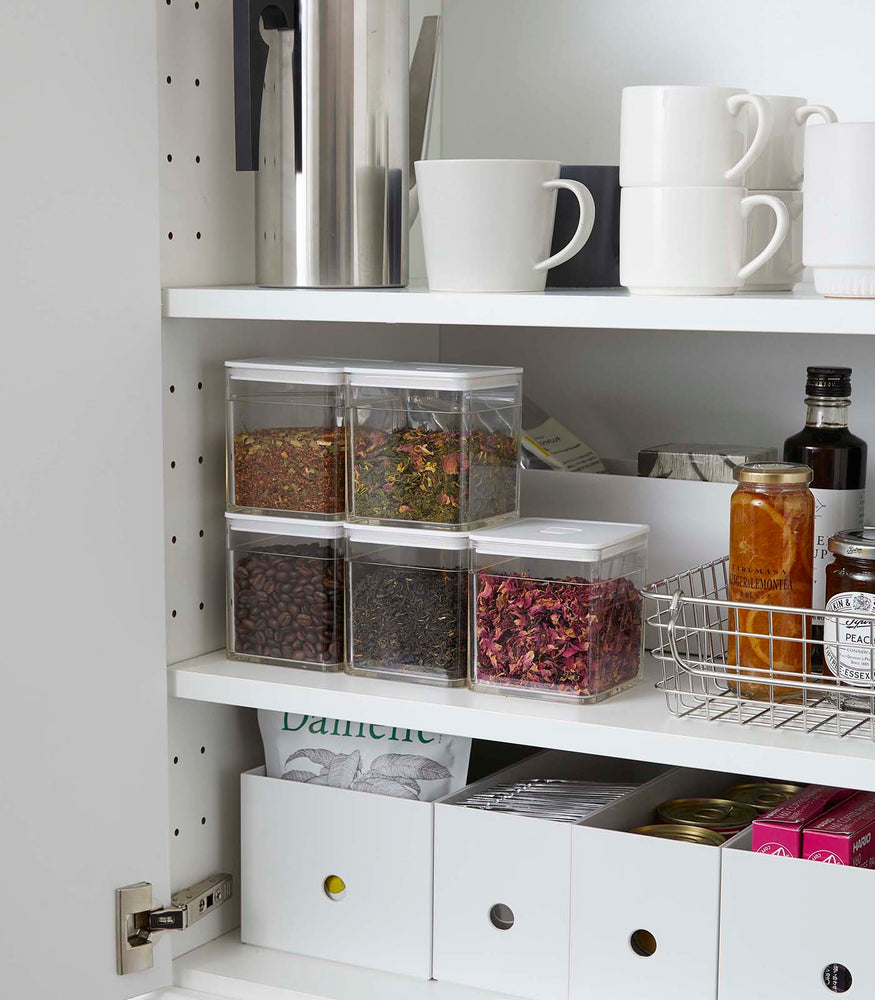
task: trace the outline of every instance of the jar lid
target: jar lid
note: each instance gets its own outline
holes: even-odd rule
[[[348,360],[340,358],[289,358],[264,357],[258,358],[225,360],[225,365],[230,378],[243,381],[276,382],[288,384],[310,384],[330,386],[340,386],[345,385]]]
[[[864,559],[875,559],[875,527],[865,527],[861,529],[843,530],[831,536],[828,542],[829,551],[838,555]]]
[[[363,542],[388,546],[397,546],[461,551],[468,549],[469,531],[442,530],[438,528],[400,527],[363,523],[346,522],[345,527],[346,536],[350,542]]]
[[[647,544],[649,526],[640,524],[537,518],[525,518],[503,526],[471,532],[472,546],[478,553],[565,560],[592,563],[643,547]]]
[[[784,462],[759,462],[746,464],[736,468],[733,473],[734,479],[740,483],[746,483],[768,485],[786,485],[795,484],[806,485],[810,483],[813,477],[813,471],[806,465]]]
[[[517,386],[520,382],[523,371],[522,367],[486,366],[455,364],[402,362],[394,363],[362,361],[346,365],[346,370],[350,386],[444,390],[473,390]]]
[[[819,367],[809,366],[807,370],[806,391],[807,396],[819,398],[847,398],[851,396],[851,381],[852,369],[848,367]]]
[[[344,521],[323,521],[312,519],[258,515],[232,512],[225,512],[226,526],[235,531],[243,531],[271,535],[331,539],[341,539],[345,533]]]

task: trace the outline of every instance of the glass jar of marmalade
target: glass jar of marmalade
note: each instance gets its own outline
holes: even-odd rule
[[[875,687],[875,674],[872,649],[875,644],[875,527],[840,531],[829,538],[828,547],[835,560],[826,568],[826,611],[835,613],[835,617],[824,616],[824,660],[827,671],[841,681],[862,687]],[[830,640],[841,645],[829,645]]]
[[[776,680],[805,671],[807,646],[803,641],[803,615],[770,613],[771,607],[812,608],[814,501],[809,486],[813,474],[809,467],[791,463],[751,463],[735,469],[734,476],[738,486],[731,499],[729,575],[728,595],[731,601],[765,606],[761,608],[729,610],[728,665],[740,667],[737,689],[744,698],[781,702],[798,696],[798,690],[774,685]]]

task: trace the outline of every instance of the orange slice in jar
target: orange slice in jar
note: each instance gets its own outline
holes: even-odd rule
[[[732,508],[733,563],[747,568],[754,573],[758,570],[764,571],[762,576],[773,576],[777,566],[785,575],[789,573],[796,559],[797,551],[794,524],[770,503],[762,498],[751,494],[742,494],[735,497]]]

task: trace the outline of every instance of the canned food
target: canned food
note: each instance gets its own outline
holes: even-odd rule
[[[753,806],[760,814],[771,810],[802,790],[804,786],[787,783],[760,782],[739,785],[729,788],[725,794],[727,799]]]
[[[656,824],[636,828],[632,832],[642,835],[691,843],[713,846],[719,846],[724,843],[725,837],[715,831],[689,825],[663,824]]]
[[[702,827],[726,835],[734,834],[750,825],[759,814],[756,808],[751,805],[727,799],[709,798],[688,798],[668,801],[659,806],[657,812],[658,819],[663,823]]]

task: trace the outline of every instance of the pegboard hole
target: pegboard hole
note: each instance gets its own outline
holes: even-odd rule
[[[173,239],[173,232],[171,231],[166,235],[168,235],[168,239],[171,240]]]
[[[177,536],[175,535],[171,537],[171,540],[172,544],[176,544],[177,540]]]
[[[499,903],[492,906],[489,912],[489,918],[494,927],[500,930],[508,930],[513,927],[515,920],[514,913],[510,907],[503,903]]]
[[[199,605],[199,610],[203,611],[205,607],[205,606],[204,602],[200,602]]]
[[[201,158],[199,154],[195,156],[195,161],[196,163],[200,163],[201,162]]]
[[[197,388],[198,390],[202,390],[203,386],[203,383],[202,382],[198,382],[197,384]]]
[[[169,388],[170,393],[175,393],[175,385],[171,384]]]
[[[205,746],[201,746],[200,751],[201,755],[205,754]]]
[[[194,5],[194,7],[197,11],[200,7],[199,0],[195,0]]]
[[[852,986],[853,978],[848,968],[840,963],[834,963],[825,967],[823,971],[823,981],[825,986],[831,991],[835,993],[846,993]]]
[[[166,158],[168,162],[172,162],[173,156],[172,158],[172,154],[168,153],[166,157]]]
[[[204,537],[204,533],[205,534],[203,529],[200,529],[199,532],[199,537],[202,538]]]
[[[167,75],[166,79],[166,83],[170,85],[172,81],[172,77],[169,75]]]
[[[654,955],[657,949],[657,942],[655,936],[649,931],[645,929],[638,929],[630,936],[630,944],[634,953],[642,957],[650,957]]]
[[[174,608],[171,612],[171,616],[172,618],[176,618],[177,616],[177,610],[175,609]]]
[[[174,831],[174,837],[178,837],[180,832],[179,828],[175,828]]]
[[[199,78],[195,78],[195,80],[194,82],[196,87],[198,87],[200,86],[200,82]]]
[[[201,825],[206,825],[206,823],[207,821],[205,816],[201,818]]]
[[[345,881],[339,875],[330,875],[324,879],[323,888],[326,896],[333,901],[340,901],[346,896],[347,888]]]
[[[170,464],[170,468],[175,470],[176,464],[175,460],[172,460]]]
[[[178,756],[174,756],[173,759],[173,765],[178,764],[179,760],[179,758]]]
[[[198,464],[203,464],[203,460],[204,462],[203,456],[199,456],[198,459]]]
[[[200,231],[197,231],[196,234],[196,239],[199,240],[200,240],[202,235]]]

